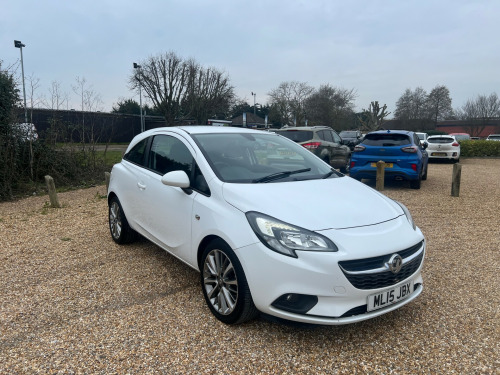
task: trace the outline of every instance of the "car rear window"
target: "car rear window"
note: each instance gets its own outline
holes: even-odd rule
[[[443,144],[450,143],[454,142],[454,138],[450,137],[440,137],[436,138],[428,138],[427,141],[428,143],[437,144]]]
[[[313,132],[311,131],[299,130],[287,130],[283,131],[279,131],[275,132],[296,142],[304,142],[313,139]]]
[[[410,137],[404,134],[378,133],[380,134],[367,134],[364,139],[362,143],[363,144],[371,146],[383,146],[385,147],[406,145],[411,143]]]

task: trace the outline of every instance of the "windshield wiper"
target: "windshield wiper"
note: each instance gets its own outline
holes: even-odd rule
[[[312,169],[310,168],[303,168],[305,169],[301,169],[293,171],[285,171],[274,173],[270,175],[260,178],[252,180],[252,183],[258,183],[267,182],[279,179],[288,177],[293,174],[296,174],[310,171]]]

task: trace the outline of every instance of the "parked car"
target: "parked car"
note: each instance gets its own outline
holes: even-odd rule
[[[412,301],[423,291],[421,271],[426,245],[424,237],[405,206],[346,176],[332,168],[301,146],[275,133],[240,128],[192,126],[151,129],[136,136],[129,145],[121,162],[113,167],[108,189],[109,227],[112,238],[118,245],[133,241],[138,233],[200,272],[200,284],[207,305],[216,318],[227,324],[239,323],[256,317],[259,312],[294,321],[330,325],[358,322],[390,312]]]
[[[330,165],[344,173],[348,172],[350,163],[351,151],[349,147],[342,144],[342,140],[338,134],[332,129],[326,126],[315,126],[311,127],[295,127],[283,128],[276,131],[276,133],[294,141],[307,149]]]
[[[469,134],[467,133],[451,133],[448,135],[455,137],[455,138],[457,141],[470,140],[471,138]]]
[[[13,128],[15,136],[22,140],[27,142],[30,141],[34,142],[34,141],[38,140],[38,133],[36,128],[34,124],[32,123],[18,123],[13,125]]]
[[[426,150],[427,144],[421,144],[419,139],[414,132],[395,130],[385,130],[368,133],[360,144],[356,146],[352,155],[351,160],[350,176],[358,180],[365,179],[376,179],[376,163],[381,160],[386,162],[385,173],[385,178],[395,180],[409,180],[411,189],[419,189],[421,185],[421,181],[427,179],[428,157]]]
[[[425,142],[427,140],[428,136],[428,134],[424,132],[416,132],[416,134],[420,140],[421,143]]]
[[[363,137],[361,132],[358,130],[345,130],[338,133],[341,138],[344,144],[350,147],[351,151],[353,150],[355,146],[361,142]]]
[[[488,136],[486,140],[495,141],[500,141],[500,134],[492,134],[488,135]]]
[[[460,158],[460,145],[454,136],[448,135],[434,135],[436,136],[431,136],[427,139],[428,145],[427,151],[431,160],[436,159],[446,159],[454,162],[458,162]]]

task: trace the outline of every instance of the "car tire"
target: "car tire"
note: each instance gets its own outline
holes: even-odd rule
[[[203,294],[208,307],[216,318],[226,324],[239,324],[254,319],[259,313],[253,302],[248,284],[242,267],[236,255],[227,243],[220,239],[216,239],[208,244],[202,255],[200,277]]]
[[[423,174],[421,179],[425,181],[426,179],[427,181],[428,168],[428,164],[427,164],[425,169],[424,174]]]
[[[124,244],[133,242],[136,238],[136,232],[129,226],[128,222],[118,198],[116,196],[110,199],[108,213],[109,211],[109,227],[112,238],[116,243],[120,244]]]
[[[350,170],[350,158],[347,158],[347,160],[345,166],[340,168],[340,171],[345,174],[348,174]]]
[[[410,183],[410,188],[413,189],[420,189],[421,185],[421,182],[422,178],[420,178],[416,180],[411,180]]]

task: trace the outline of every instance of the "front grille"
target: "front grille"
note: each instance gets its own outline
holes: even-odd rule
[[[353,286],[359,289],[375,289],[382,288],[394,285],[404,280],[409,277],[417,271],[421,264],[424,256],[423,241],[411,247],[397,252],[403,259],[404,264],[399,272],[395,274],[386,267],[386,264],[394,253],[382,256],[355,260],[343,261],[339,262],[340,267],[346,277]],[[411,259],[412,255],[415,258]]]

